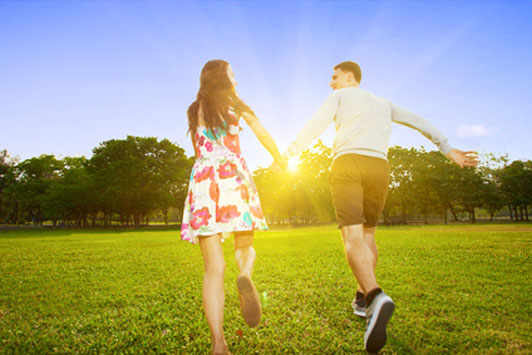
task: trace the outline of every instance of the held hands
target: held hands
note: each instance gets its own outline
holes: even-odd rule
[[[277,173],[286,170],[288,164],[288,160],[284,155],[280,155],[275,158],[273,163],[271,164],[269,168],[272,172]]]
[[[461,167],[461,168],[466,167],[472,167],[477,166],[479,162],[477,153],[473,151],[467,151],[465,152],[457,149],[452,149],[448,154],[447,152],[446,157]]]

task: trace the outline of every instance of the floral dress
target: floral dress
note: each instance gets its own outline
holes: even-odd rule
[[[234,124],[229,124],[224,128],[217,128],[212,132],[204,126],[198,126],[194,136],[196,156],[196,161],[192,169],[187,197],[185,203],[181,231],[181,239],[193,243],[198,243],[198,236],[205,236],[222,233],[222,241],[233,231],[249,231],[257,229],[268,229],[262,210],[257,190],[250,172],[241,154],[238,135],[240,128],[236,119]]]

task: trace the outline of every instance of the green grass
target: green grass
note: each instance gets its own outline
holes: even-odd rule
[[[203,265],[199,246],[180,241],[178,230],[144,231],[16,231],[0,231],[0,353],[40,354],[49,353],[208,353],[210,349],[209,330],[202,310],[201,295]],[[532,353],[532,225],[528,224],[476,225],[378,228],[377,238],[380,254],[377,276],[381,285],[396,303],[396,311],[389,325],[389,337],[383,353]],[[255,245],[258,256],[253,279],[263,297],[263,320],[258,328],[247,328],[240,314],[235,284],[236,272],[231,239],[224,243],[227,267],[226,282],[225,334],[233,354],[264,354],[293,353],[314,354],[363,353],[364,321],[353,315],[350,305],[356,285],[345,260],[338,230],[333,225],[256,233]]]

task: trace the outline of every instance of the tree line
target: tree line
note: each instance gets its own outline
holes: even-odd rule
[[[532,161],[509,161],[507,157],[488,154],[481,157],[481,165],[476,168],[461,168],[451,162],[439,152],[413,148],[407,149],[395,146],[389,149],[388,156],[390,167],[390,186],[382,220],[386,224],[403,224],[411,222],[428,223],[432,221],[444,222],[466,220],[475,222],[479,212],[488,217],[491,222],[496,214],[506,212],[509,219],[516,221],[529,220],[529,207],[532,203]],[[334,211],[328,182],[330,167],[332,163],[332,150],[320,141],[311,148],[303,152],[299,158],[300,162],[297,171],[275,173],[267,169],[255,170],[255,179],[260,195],[264,211],[269,221],[276,223],[316,223],[334,221]]]
[[[154,218],[166,223],[180,221],[194,157],[186,157],[184,149],[165,139],[129,136],[125,138],[106,141],[94,148],[92,157],[67,157],[59,159],[52,155],[43,155],[20,162],[4,150],[0,152],[0,223],[17,224],[41,224],[48,220],[54,225],[76,225],[81,227],[121,225],[138,227]],[[488,216],[491,221],[501,211],[513,221],[529,220],[529,207],[532,203],[532,161],[509,161],[506,156],[484,155],[478,168],[460,168],[449,161],[439,152],[412,148],[391,147],[388,153],[391,176],[387,202],[381,219],[385,224],[442,221],[466,219],[475,223],[478,213]],[[274,172],[268,169],[259,168],[253,172],[264,212],[270,224],[302,224],[331,222],[335,220],[329,185],[329,173],[332,162],[332,149],[319,142],[301,154],[297,171]]]
[[[132,225],[139,226],[155,214],[161,214],[167,224],[169,210],[182,208],[184,201],[193,159],[186,156],[184,149],[165,139],[160,141],[152,137],[139,137],[129,136],[125,139],[105,141],[95,148],[90,159],[83,157],[69,157],[58,159],[52,155],[43,155],[19,162],[11,158],[6,150],[0,152],[0,222],[14,224],[40,224],[44,221],[52,221],[53,225],[62,224],[69,225],[73,224],[84,227],[100,225],[109,226],[115,222],[121,225]]]

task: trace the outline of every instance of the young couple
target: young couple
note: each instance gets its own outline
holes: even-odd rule
[[[261,143],[273,155],[275,167],[284,167],[288,158],[299,154],[334,121],[336,134],[333,146],[334,160],[331,171],[330,180],[333,202],[349,265],[359,285],[352,303],[355,314],[366,318],[367,327],[364,338],[366,351],[376,352],[385,345],[387,324],[394,310],[393,300],[380,289],[375,276],[378,255],[375,240],[375,230],[385,202],[389,181],[389,168],[387,160],[387,146],[393,121],[416,129],[429,139],[452,161],[462,167],[478,165],[478,160],[474,152],[466,152],[450,147],[444,135],[422,118],[360,88],[361,72],[358,64],[348,61],[335,65],[330,86],[334,90],[304,127],[282,156],[275,142],[251,109],[239,97],[234,88],[237,84],[231,66],[223,60],[211,60],[202,69],[197,97],[188,110],[189,130],[195,151],[196,161],[192,170],[182,223],[181,239],[200,244],[205,267],[203,286],[203,305],[212,336],[212,354],[229,354],[223,331],[225,262],[221,243],[230,233],[234,234],[235,257],[239,272],[236,282],[244,321],[251,327],[257,326],[261,318],[260,299],[251,278],[256,255],[253,245],[254,230],[267,228],[256,188],[249,170],[242,156],[239,141],[240,121],[242,117]]]

